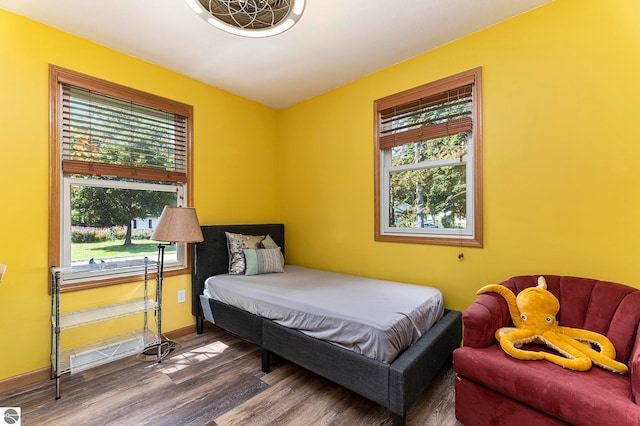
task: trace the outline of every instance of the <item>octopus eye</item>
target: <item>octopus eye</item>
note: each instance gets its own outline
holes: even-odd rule
[[[521,314],[521,319],[526,321],[527,319],[527,318],[526,314]]]
[[[550,316],[546,318],[547,323],[551,323],[552,322],[552,318]]]

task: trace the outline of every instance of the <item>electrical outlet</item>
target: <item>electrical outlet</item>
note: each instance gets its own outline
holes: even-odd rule
[[[186,301],[186,294],[185,290],[178,290],[177,299],[178,299],[178,303],[182,303]]]

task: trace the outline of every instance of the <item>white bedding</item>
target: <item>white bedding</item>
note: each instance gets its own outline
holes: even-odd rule
[[[417,340],[442,317],[444,309],[442,292],[432,287],[399,283],[311,269],[293,265],[285,265],[285,272],[250,276],[240,275],[218,275],[208,278],[205,283],[204,295],[274,321],[286,327],[296,329],[310,336],[330,342],[374,359],[389,363],[401,352]]]

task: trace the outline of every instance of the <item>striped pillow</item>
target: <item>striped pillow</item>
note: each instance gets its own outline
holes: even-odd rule
[[[281,259],[281,252],[279,247],[268,249],[243,249],[246,264],[245,275],[255,275],[269,273],[280,273],[284,271]]]
[[[276,248],[280,248],[277,244],[270,236],[271,235],[267,235],[261,243],[261,247],[267,249]],[[281,252],[280,256],[283,267],[285,263],[285,259],[283,254]]]

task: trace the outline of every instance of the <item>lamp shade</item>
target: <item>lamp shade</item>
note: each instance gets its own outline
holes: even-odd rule
[[[165,206],[157,224],[151,236],[152,240],[165,242],[178,243],[191,243],[200,242],[204,240],[195,209],[188,207],[183,207]]]

